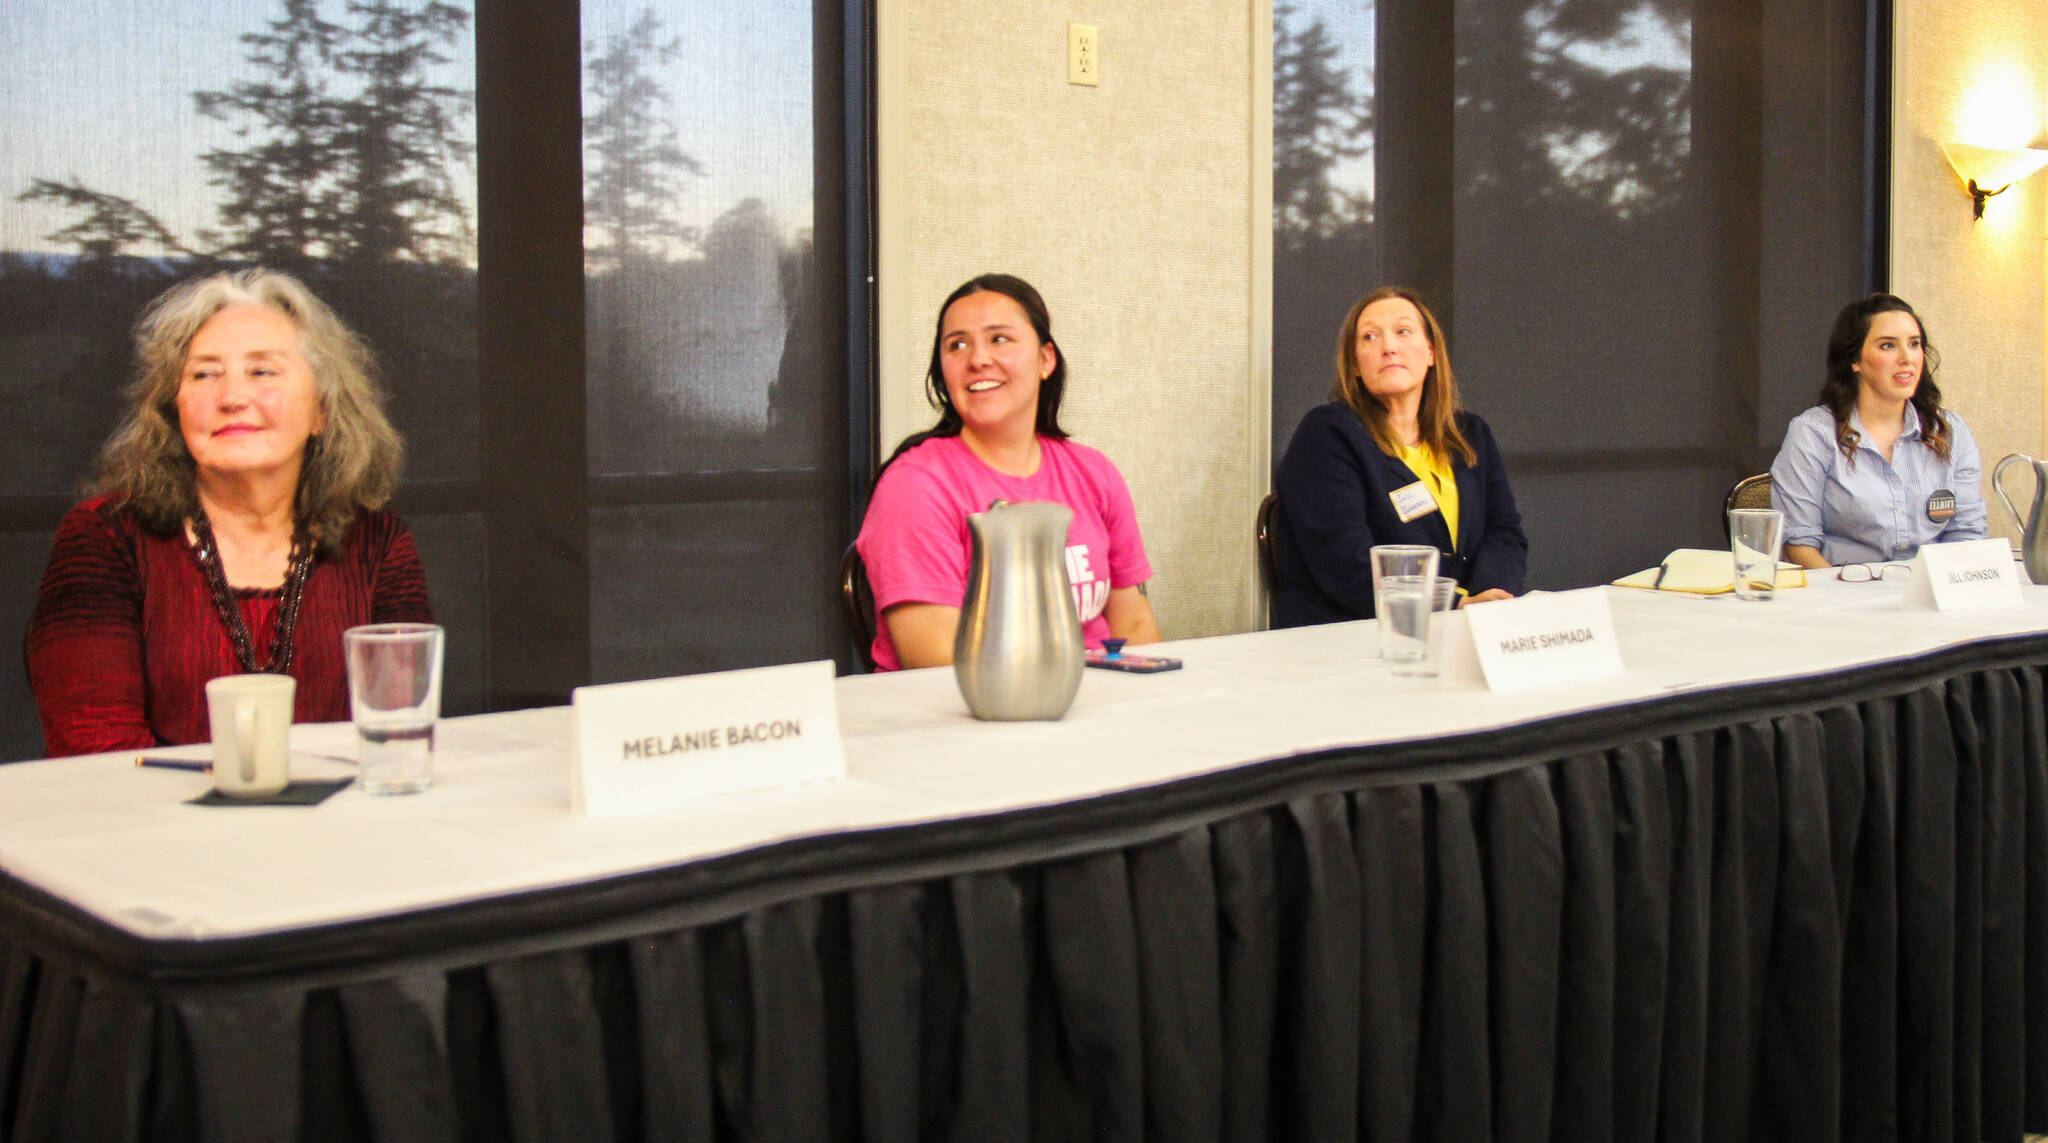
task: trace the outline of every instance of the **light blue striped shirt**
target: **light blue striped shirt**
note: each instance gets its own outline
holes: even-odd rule
[[[1811,407],[1793,420],[1771,469],[1773,505],[1785,514],[1785,543],[1815,547],[1831,565],[1911,559],[1922,544],[1982,539],[1987,536],[1987,511],[1981,488],[1980,452],[1962,418],[1951,410],[1942,411],[1952,430],[1950,457],[1945,462],[1923,442],[1917,410],[1908,403],[1903,427],[1889,462],[1863,438],[1852,466],[1836,444],[1833,416],[1825,407]],[[1930,495],[1943,488],[1955,496],[1955,515],[1944,523],[1928,519],[1927,510]],[[1860,415],[1851,411],[1851,426],[1863,434]]]

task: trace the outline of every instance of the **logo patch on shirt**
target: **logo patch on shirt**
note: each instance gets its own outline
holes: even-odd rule
[[[1091,564],[1089,547],[1085,544],[1073,544],[1064,549],[1068,575],[1074,594],[1080,621],[1085,623],[1102,614],[1111,585],[1107,578],[1098,578]]]

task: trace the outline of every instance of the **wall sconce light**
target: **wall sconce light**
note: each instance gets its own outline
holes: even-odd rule
[[[1982,220],[1986,198],[1998,194],[2048,164],[2048,150],[2028,148],[2000,149],[1982,147],[1959,143],[1942,143],[1941,149],[1973,199],[1973,219]]]

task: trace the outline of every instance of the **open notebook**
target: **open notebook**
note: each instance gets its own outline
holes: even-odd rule
[[[1658,579],[1660,568],[1653,567],[1614,581],[1616,586],[1710,595],[1734,591],[1734,567],[1732,554],[1727,549],[1675,549],[1664,560],[1661,584]],[[1804,570],[1794,564],[1779,563],[1776,586],[1781,589],[1804,587],[1807,583]]]

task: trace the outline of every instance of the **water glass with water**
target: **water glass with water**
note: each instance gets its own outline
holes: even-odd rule
[[[1428,672],[1429,616],[1434,603],[1436,574],[1440,552],[1429,545],[1376,545],[1370,550],[1381,656],[1400,675],[1420,675]]]
[[[343,633],[353,719],[359,737],[360,786],[371,794],[401,794],[422,791],[431,784],[435,724],[439,717],[444,633],[439,625],[420,623],[392,623],[353,627]]]
[[[1779,554],[1783,536],[1784,516],[1779,510],[1738,508],[1728,511],[1729,528],[1734,566],[1734,589],[1738,600],[1767,601],[1774,598]]]

